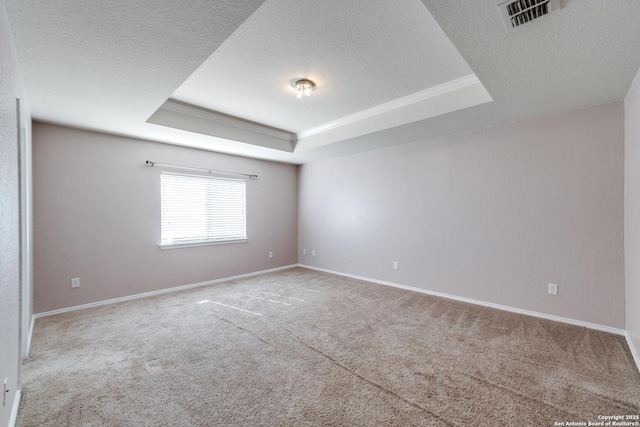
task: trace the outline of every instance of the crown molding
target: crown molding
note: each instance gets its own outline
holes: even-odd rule
[[[324,124],[301,132],[297,133],[297,139],[302,139],[363,120],[386,113],[430,99],[448,93],[463,89],[470,86],[481,83],[475,74],[470,74],[460,78],[417,92],[359,112]]]
[[[170,98],[159,108],[169,111],[187,115],[220,124],[245,130],[251,132],[260,134],[285,140],[292,142],[296,142],[296,137],[295,133],[272,127],[233,116],[200,107]]]

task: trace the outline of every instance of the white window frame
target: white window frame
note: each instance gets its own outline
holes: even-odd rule
[[[160,248],[165,249],[184,247],[247,242],[246,223],[246,181],[239,179],[233,179],[199,175],[192,175],[165,172],[161,174],[161,215]]]

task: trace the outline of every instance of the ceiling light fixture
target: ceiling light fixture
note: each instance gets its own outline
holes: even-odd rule
[[[313,81],[306,79],[300,79],[293,82],[293,87],[296,92],[296,97],[300,100],[303,96],[310,96],[315,87],[315,83]]]

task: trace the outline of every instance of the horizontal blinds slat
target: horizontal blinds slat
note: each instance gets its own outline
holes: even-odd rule
[[[246,239],[246,183],[241,180],[163,173],[161,177],[161,243],[165,244],[231,240],[236,239]]]

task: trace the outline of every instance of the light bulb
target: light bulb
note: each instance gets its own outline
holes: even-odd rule
[[[296,81],[296,82],[292,84],[293,87],[296,92],[296,96],[299,100],[304,96],[310,96],[312,93],[315,86],[315,83],[307,79],[301,79]]]

